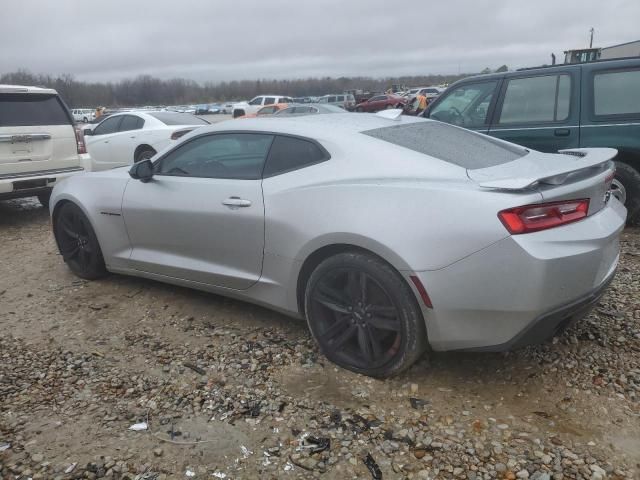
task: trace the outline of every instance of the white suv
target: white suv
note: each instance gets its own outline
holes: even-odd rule
[[[75,122],[89,123],[90,121],[95,119],[95,110],[89,109],[72,109],[71,112]]]
[[[237,103],[233,105],[233,118],[241,117],[242,116],[256,113],[263,106],[282,103],[288,103],[286,104],[294,103],[292,98],[287,96],[271,95],[262,95],[254,98],[250,101]]]
[[[36,196],[44,206],[48,205],[49,197],[53,186],[62,179],[82,171],[85,165],[90,165],[90,158],[86,151],[83,135],[75,126],[70,112],[55,90],[35,87],[0,85],[0,200],[23,197]]]

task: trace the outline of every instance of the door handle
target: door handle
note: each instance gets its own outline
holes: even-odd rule
[[[224,206],[235,207],[247,207],[251,206],[252,202],[250,200],[242,199],[239,197],[233,196],[226,199],[222,202]]]
[[[554,131],[554,135],[557,136],[569,136],[570,134],[570,130],[568,129],[555,129]]]

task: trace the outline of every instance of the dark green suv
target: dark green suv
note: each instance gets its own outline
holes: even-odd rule
[[[478,131],[543,152],[555,152],[561,149],[583,147],[610,147],[618,149],[616,177],[612,185],[612,192],[628,209],[630,222],[640,224],[640,58],[561,65],[470,77],[454,83],[428,107],[423,116]]]

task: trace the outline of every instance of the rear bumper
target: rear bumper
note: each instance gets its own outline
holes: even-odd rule
[[[473,351],[500,352],[520,348],[529,345],[539,344],[561,333],[573,324],[586,316],[598,302],[615,276],[615,270],[604,283],[582,298],[564,305],[538,317],[523,330],[510,340],[502,344],[483,347],[469,348],[460,350]]]
[[[0,175],[0,200],[33,196],[48,192],[58,183],[63,179],[82,172],[86,170],[81,166],[71,167],[20,173],[4,174]]]
[[[619,236],[626,220],[626,208],[613,198],[604,209],[580,222],[536,233],[508,237],[445,268],[433,271],[416,272],[426,289],[433,303],[433,309],[423,309],[430,345],[435,350],[476,350],[495,351],[504,350],[542,341],[588,311],[590,306],[601,296],[609,282],[613,279],[619,258]]]

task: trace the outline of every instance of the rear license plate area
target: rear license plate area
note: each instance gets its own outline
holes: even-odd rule
[[[36,180],[29,180],[19,181],[13,182],[13,186],[14,190],[25,190],[37,188],[46,187],[47,185],[47,179],[38,179]]]

